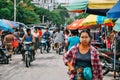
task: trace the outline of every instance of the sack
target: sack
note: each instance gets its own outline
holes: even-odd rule
[[[86,67],[85,69],[84,67],[83,74],[84,78],[87,80],[92,80],[92,71],[90,67]]]

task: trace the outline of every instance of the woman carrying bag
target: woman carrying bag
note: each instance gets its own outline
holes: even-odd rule
[[[102,68],[100,63],[99,54],[97,50],[90,44],[91,42],[92,37],[91,36],[89,31],[87,30],[83,30],[82,32],[81,30],[80,37],[80,43],[74,46],[68,51],[64,54],[63,59],[65,63],[65,66],[66,64],[69,68],[69,72],[68,73],[70,76],[70,80],[103,80],[102,77]]]

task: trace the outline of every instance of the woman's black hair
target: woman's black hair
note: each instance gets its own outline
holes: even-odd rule
[[[78,30],[72,30],[70,31],[72,35],[78,35]]]
[[[86,32],[91,39],[92,39],[92,37],[90,33],[90,30],[84,29],[80,32],[79,36],[82,36],[80,35],[84,32]]]
[[[69,31],[67,30],[64,31],[68,34],[69,34]]]

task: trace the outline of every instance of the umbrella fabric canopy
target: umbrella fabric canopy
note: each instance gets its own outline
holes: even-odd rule
[[[86,17],[86,19],[78,26],[88,26],[101,25],[106,25],[107,23],[107,26],[111,24],[113,27],[112,23],[113,24],[111,19],[108,18],[103,16],[94,15],[90,15]]]
[[[81,13],[84,11],[82,10],[70,10],[67,12],[72,12]]]
[[[118,31],[116,32],[120,32],[120,17],[115,23],[115,27],[114,25],[113,30]]]
[[[76,11],[77,13],[78,10],[82,10],[87,12],[88,13],[100,15],[104,15],[105,16],[107,11],[111,8],[112,8],[115,3],[117,3],[118,0],[74,0],[76,1],[72,2],[67,6],[66,5],[67,10],[73,12],[71,11],[75,12]]]
[[[10,27],[11,26],[7,24],[7,23],[0,19],[0,30],[8,31],[13,32],[15,31]]]
[[[81,22],[84,21],[85,18],[82,19],[79,19],[78,21],[78,19],[73,22],[69,25],[68,24],[67,29],[71,30],[75,30],[80,28],[79,24],[83,23]]]
[[[19,26],[20,25],[16,23],[16,22],[4,19],[2,20],[7,23],[11,28],[15,28]]]
[[[107,13],[107,17],[110,18],[120,18],[120,1],[118,1]]]
[[[88,4],[88,8],[93,9],[108,9],[112,8],[115,3],[117,3],[118,0],[89,0]]]

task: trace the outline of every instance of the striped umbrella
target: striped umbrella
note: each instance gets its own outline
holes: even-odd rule
[[[11,28],[15,28],[19,26],[20,25],[16,23],[16,22],[4,19],[2,20],[7,23]]]
[[[14,31],[8,23],[7,23],[2,19],[0,19],[0,30],[8,31],[13,32],[14,32]]]
[[[74,1],[67,5],[66,7],[68,11],[73,12],[78,12],[78,10],[80,14],[83,10],[84,11],[86,11],[86,12],[91,14],[102,15],[106,16],[107,11],[111,8],[112,8],[114,4],[116,4],[118,0],[74,0]],[[81,9],[82,11],[80,11]]]
[[[97,15],[90,15],[86,17],[85,20],[78,26],[88,26],[88,27],[98,25],[104,25],[109,26],[113,26],[113,24],[112,20],[106,17]],[[86,28],[87,28],[87,27],[86,27]]]

